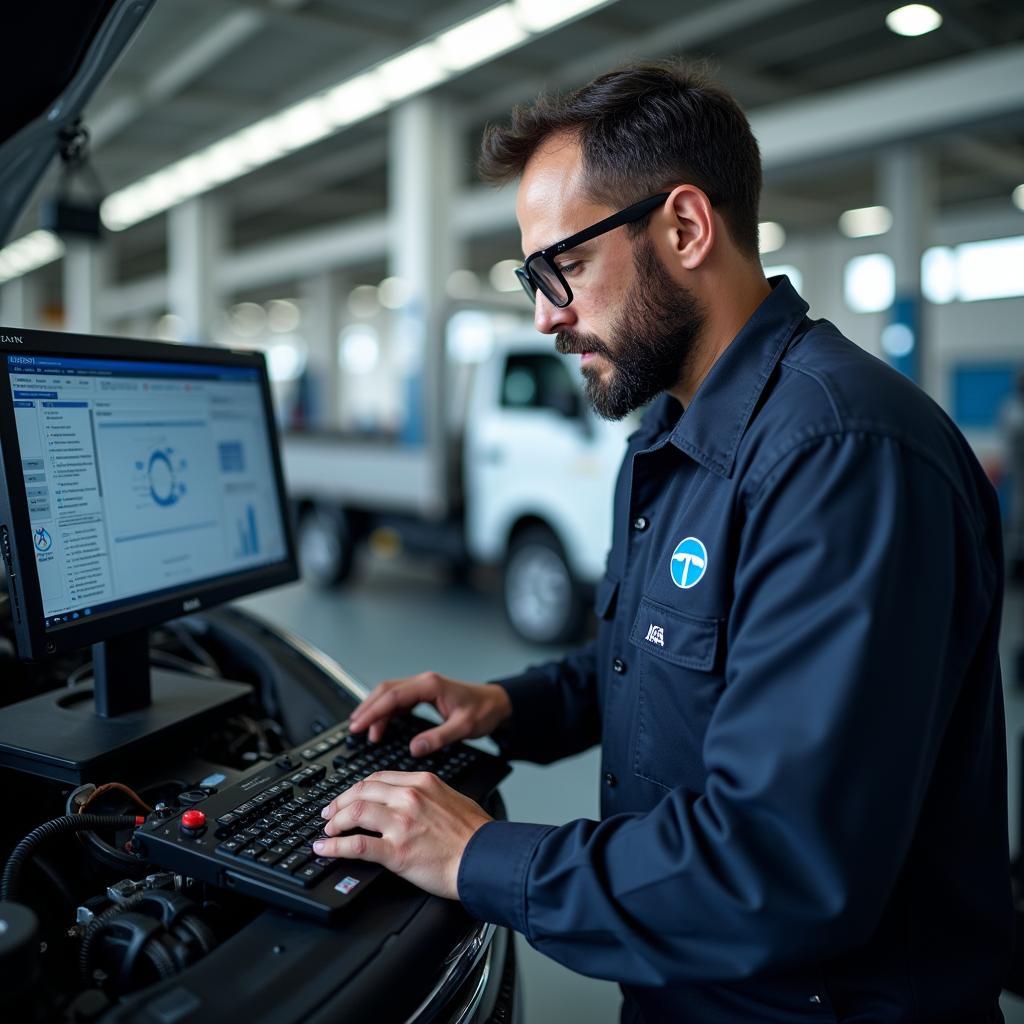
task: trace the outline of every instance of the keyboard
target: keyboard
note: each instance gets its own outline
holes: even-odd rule
[[[349,902],[362,894],[385,869],[369,862],[315,856],[311,843],[323,835],[322,808],[356,782],[378,770],[430,771],[470,798],[481,803],[510,771],[506,762],[459,742],[425,758],[413,758],[408,749],[410,737],[434,725],[410,715],[391,720],[383,741],[370,745],[363,733],[350,735],[345,722],[271,761],[255,766],[218,789],[191,790],[181,796],[178,807],[158,807],[134,833],[134,847],[143,858],[158,866],[323,922],[336,920]]]

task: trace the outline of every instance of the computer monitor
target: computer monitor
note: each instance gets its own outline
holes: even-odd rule
[[[8,576],[12,617],[19,656],[30,661],[93,644],[95,712],[105,719],[142,711],[151,705],[147,628],[298,577],[265,362],[260,353],[0,327],[0,549]],[[185,679],[173,679],[178,705]],[[7,730],[0,726],[0,761]]]

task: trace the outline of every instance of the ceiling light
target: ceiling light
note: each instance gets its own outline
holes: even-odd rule
[[[0,283],[10,280],[39,268],[61,257],[64,252],[64,246],[60,239],[50,231],[39,229],[19,238],[0,250]]]
[[[440,50],[432,43],[425,43],[382,63],[376,70],[376,75],[385,97],[392,102],[396,102],[437,84],[447,78],[448,74],[441,60]]]
[[[520,260],[509,259],[500,261],[493,266],[489,273],[489,278],[492,285],[497,291],[510,292],[519,290],[521,286],[515,272],[522,264]]]
[[[532,34],[543,33],[613,0],[511,0],[442,32],[407,51],[288,108],[233,133],[223,139],[109,195],[100,208],[103,222],[111,230],[123,230],[194,196],[199,195],[382,110],[525,42]]]
[[[450,273],[446,283],[446,290],[450,298],[461,299],[471,299],[479,296],[480,284],[478,276],[472,271],[465,269],[458,269]]]
[[[786,233],[783,227],[778,223],[769,221],[759,223],[759,250],[761,254],[770,253],[782,248],[786,240]]]
[[[410,290],[407,282],[401,278],[392,276],[382,280],[378,287],[378,299],[382,307],[394,310],[399,309],[406,305],[410,297]]]
[[[892,227],[892,213],[886,206],[870,206],[845,211],[839,218],[839,227],[843,234],[851,238],[865,237],[884,234]]]
[[[1012,201],[1016,207],[1024,212],[1024,184],[1020,184],[1012,191]]]
[[[293,151],[324,138],[333,130],[333,124],[327,113],[327,107],[323,96],[316,96],[288,108],[273,119],[282,146],[289,151]]]
[[[606,4],[610,0],[515,0],[514,5],[516,15],[521,24],[532,32],[540,32],[572,19]]]
[[[930,6],[923,4],[909,4],[893,10],[886,15],[886,25],[894,33],[908,37],[914,37],[922,35],[937,29],[942,23],[943,19],[939,12]]]
[[[379,84],[372,73],[366,73],[344,82],[328,91],[324,97],[326,113],[334,125],[338,127],[348,125],[378,112],[384,108],[387,102],[381,91]]]
[[[527,33],[517,20],[510,5],[505,4],[467,21],[441,34],[436,41],[444,66],[453,71],[460,71],[478,65],[526,40]]]

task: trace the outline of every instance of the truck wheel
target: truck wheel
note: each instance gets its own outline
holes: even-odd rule
[[[510,543],[504,572],[503,589],[505,613],[514,631],[526,641],[539,644],[560,644],[570,642],[579,636],[585,619],[586,607],[561,545],[550,529],[532,526],[515,535]]]
[[[320,588],[329,588],[341,583],[350,575],[353,564],[354,545],[344,510],[320,507],[307,511],[299,520],[297,544],[302,577]]]

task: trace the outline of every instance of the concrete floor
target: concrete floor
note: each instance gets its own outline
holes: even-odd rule
[[[349,586],[328,594],[299,583],[245,600],[245,607],[301,634],[336,659],[369,688],[382,680],[433,669],[460,680],[485,681],[516,671],[528,663],[552,657],[551,650],[531,647],[516,639],[504,621],[496,595],[446,583],[441,575],[422,565],[408,567],[367,558]],[[621,998],[616,985],[580,976],[539,954],[519,938],[521,973],[527,1024],[615,1024]],[[549,767],[520,764],[501,789],[513,820],[561,824],[579,817],[598,817],[598,754],[593,751]],[[1024,595],[1013,591],[1007,595],[1002,644],[1010,760],[1010,808],[1017,808],[1019,768],[1018,743],[1024,728],[1024,693],[1013,684],[1014,652],[1024,640]],[[1024,1001],[1003,997],[1007,1024],[1024,1024]],[[1011,817],[1011,849],[1016,850],[1019,841],[1015,810]]]

